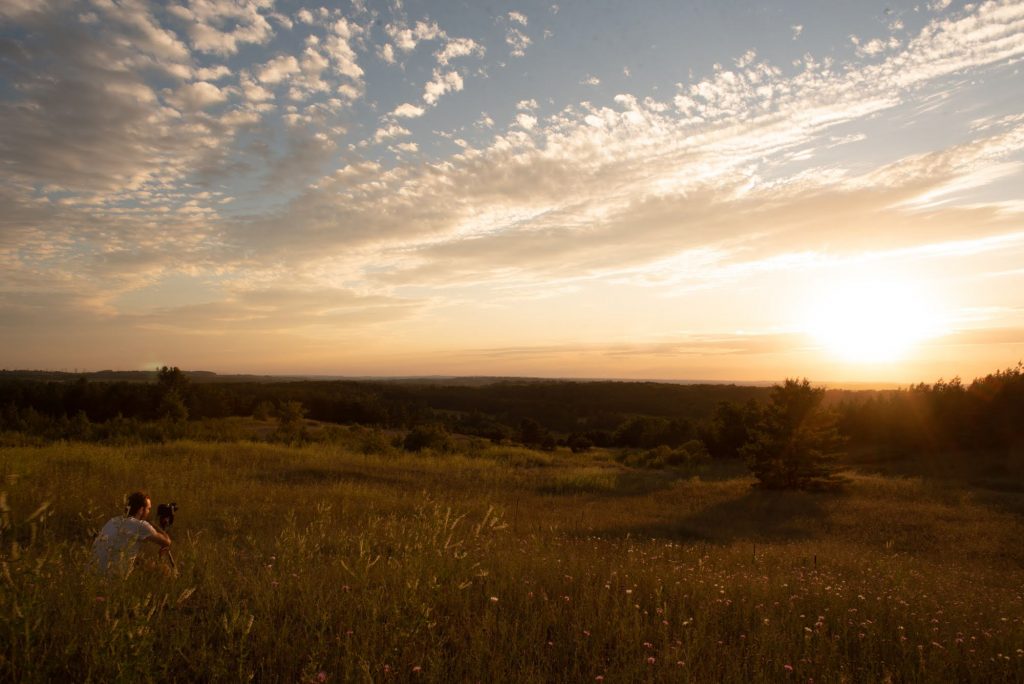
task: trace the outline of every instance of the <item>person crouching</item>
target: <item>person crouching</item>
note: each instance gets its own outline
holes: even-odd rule
[[[168,551],[172,541],[167,534],[156,529],[146,520],[151,510],[151,500],[144,492],[138,491],[128,495],[125,515],[112,518],[104,525],[94,541],[92,550],[97,571],[104,575],[126,577],[131,573],[143,548],[143,543],[151,543],[159,546],[161,554]]]

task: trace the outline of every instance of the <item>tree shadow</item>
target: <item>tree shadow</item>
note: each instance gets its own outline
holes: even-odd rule
[[[749,473],[741,463],[721,463],[699,464],[669,468],[629,468],[615,475],[614,484],[610,487],[590,482],[583,481],[579,483],[563,482],[554,485],[547,483],[536,488],[537,494],[572,496],[589,494],[598,496],[602,499],[627,499],[646,496],[670,489],[678,482],[695,478],[708,482],[718,482],[735,479]]]
[[[254,476],[255,480],[265,483],[303,486],[333,484],[344,482],[392,485],[399,483],[399,479],[355,471],[350,471],[321,468],[297,468],[266,473],[259,473]]]
[[[797,541],[828,535],[829,529],[829,506],[842,494],[792,491],[771,491],[752,488],[739,497],[720,502],[674,519],[657,521],[626,527],[597,530],[597,535],[614,537],[634,536],[714,543],[726,543],[739,540],[762,542]]]

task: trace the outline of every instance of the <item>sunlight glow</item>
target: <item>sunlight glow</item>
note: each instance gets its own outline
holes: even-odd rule
[[[920,342],[945,333],[937,305],[921,287],[908,282],[865,279],[845,282],[822,292],[812,307],[807,327],[810,334],[834,357],[850,363],[888,363],[906,359]]]

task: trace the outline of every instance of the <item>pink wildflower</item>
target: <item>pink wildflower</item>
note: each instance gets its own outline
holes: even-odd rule
[[[792,665],[790,664],[784,664],[784,669],[788,672],[792,672],[794,669]]]

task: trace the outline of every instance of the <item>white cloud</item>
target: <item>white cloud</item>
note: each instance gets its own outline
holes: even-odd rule
[[[413,153],[418,152],[419,148],[417,144],[413,142],[406,142],[402,143],[398,143],[393,147],[397,150],[403,152]]]
[[[519,113],[516,117],[516,123],[525,130],[532,131],[535,127],[538,121],[536,117],[525,113]]]
[[[792,37],[795,41],[802,33],[805,26],[797,24],[790,27],[792,32]]]
[[[887,42],[880,39],[876,38],[862,44],[855,42],[857,53],[862,56],[876,56],[886,51],[894,51],[899,49],[901,45],[900,40],[892,36]]]
[[[230,69],[223,65],[216,65],[216,66],[200,68],[195,71],[195,77],[200,80],[207,81],[216,81],[227,77],[231,75]]]
[[[517,11],[510,11],[507,16],[510,21],[519,24],[526,27],[528,23],[528,19],[526,15]]]
[[[516,108],[522,111],[528,111],[537,109],[539,105],[536,100],[532,98],[528,100],[522,100],[517,103]]]
[[[256,69],[256,76],[260,82],[270,84],[277,84],[284,80],[291,75],[297,73],[300,69],[298,61],[294,56],[288,55],[283,55],[272,59]]]
[[[389,43],[385,43],[379,47],[377,53],[380,59],[385,62],[391,64],[396,62],[393,46]]]
[[[225,0],[191,0],[187,9],[181,8],[175,14],[182,18],[188,18],[190,22],[187,30],[193,46],[197,51],[225,55],[237,54],[240,44],[265,44],[273,35],[273,31],[262,11],[267,9],[269,4],[263,0],[238,0],[230,2]]]
[[[346,31],[329,36],[323,43],[324,49],[333,62],[335,71],[347,77],[356,83],[360,83],[364,72],[357,62],[357,56],[349,42],[353,29],[352,25],[346,25]]]
[[[510,55],[517,57],[521,57],[525,55],[526,48],[530,45],[532,41],[527,35],[517,28],[509,28],[506,34],[506,43],[510,46],[511,50]]]
[[[449,92],[457,92],[463,90],[463,80],[460,74],[454,71],[443,73],[439,70],[435,70],[432,81],[428,82],[425,87],[423,98],[425,102],[431,105],[436,104],[440,97]]]
[[[308,9],[304,8],[299,10],[296,14],[296,19],[300,22],[305,24],[312,25],[315,21],[313,14]]]
[[[594,86],[600,85],[601,82],[600,79],[593,75],[589,75],[582,80],[581,79],[581,84],[587,85]]]
[[[414,50],[419,42],[433,40],[446,37],[445,32],[440,29],[436,22],[430,22],[418,21],[413,27],[391,24],[386,25],[384,30],[397,48],[404,52],[410,52]]]
[[[181,109],[193,111],[201,110],[227,101],[227,95],[216,86],[207,82],[201,81],[182,85],[168,99]]]
[[[379,143],[385,140],[400,137],[411,135],[411,132],[396,123],[391,122],[377,130],[374,136],[374,140]]]
[[[246,100],[250,102],[264,102],[274,99],[273,92],[259,85],[251,76],[248,72],[244,71],[239,74],[239,84]]]
[[[455,38],[449,40],[443,49],[436,54],[437,61],[441,65],[447,65],[450,60],[456,58],[470,55],[474,55],[478,57],[483,57],[485,51],[483,47],[471,39],[467,38]]]
[[[396,117],[407,118],[414,118],[422,116],[425,112],[425,109],[416,105],[409,103],[403,103],[393,110],[392,115]]]

